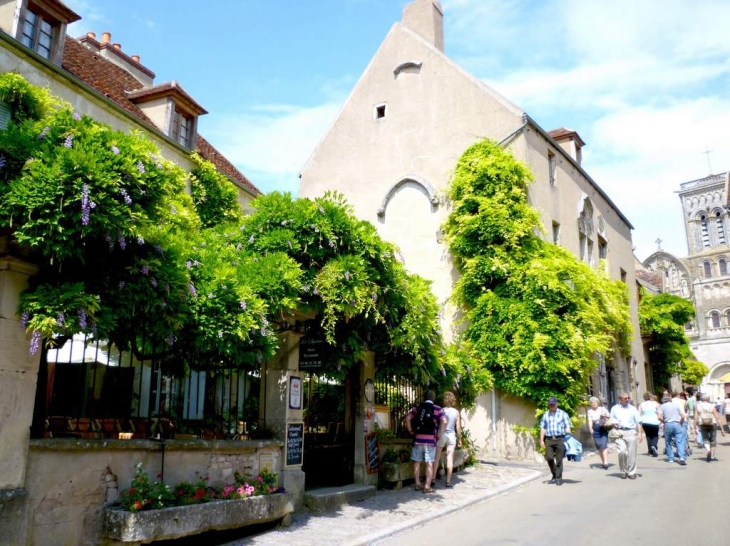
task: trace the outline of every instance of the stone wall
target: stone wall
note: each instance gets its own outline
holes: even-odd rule
[[[45,439],[31,441],[26,478],[27,504],[26,528],[27,545],[94,545],[100,542],[102,508],[117,501],[119,491],[129,487],[135,471],[135,465],[141,461],[153,482],[162,470],[163,445],[153,440],[105,440]],[[242,441],[168,440],[164,447],[164,481],[171,485],[184,481],[194,481],[208,475],[210,486],[219,488],[232,481],[235,470],[255,476],[264,466],[270,466],[273,472],[281,474],[283,466],[282,453],[283,442],[277,441]]]

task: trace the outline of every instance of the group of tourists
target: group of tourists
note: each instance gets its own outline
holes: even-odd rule
[[[609,468],[607,457],[608,441],[614,442],[618,450],[619,469],[622,479],[637,479],[636,461],[638,446],[646,435],[648,456],[659,457],[659,437],[664,436],[664,450],[668,463],[677,460],[679,465],[686,465],[687,457],[692,454],[691,442],[696,440],[697,446],[706,450],[706,462],[717,461],[715,456],[717,432],[725,435],[721,414],[725,413],[725,420],[730,426],[730,393],[724,401],[720,400],[712,403],[710,394],[697,392],[692,396],[685,392],[671,393],[665,390],[660,402],[655,395],[647,392],[638,408],[631,404],[629,395],[623,392],[619,396],[619,402],[608,411],[595,396],[590,398],[590,407],[587,412],[588,426],[592,432],[603,470]],[[559,409],[557,398],[551,397],[548,402],[548,410],[543,414],[540,424],[540,442],[552,474],[551,483],[562,485],[563,459],[565,455],[565,440],[571,431],[571,422],[567,413]]]
[[[411,457],[414,467],[415,489],[427,494],[433,492],[441,457],[445,449],[446,457],[445,488],[453,488],[452,479],[455,448],[461,443],[461,427],[459,411],[455,408],[456,398],[452,391],[445,392],[442,397],[444,408],[440,407],[434,403],[436,395],[432,389],[425,393],[424,402],[412,408],[405,418],[406,428],[413,437],[413,443]],[[425,462],[425,482],[421,481],[420,464]]]

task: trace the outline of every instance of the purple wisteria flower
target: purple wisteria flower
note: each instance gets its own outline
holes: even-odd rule
[[[159,245],[155,245],[155,249],[160,255],[164,255],[164,250],[161,245],[157,244]]]
[[[24,311],[21,316],[20,323],[21,328],[25,329],[28,321],[30,317],[30,313],[28,311]]]
[[[167,342],[169,346],[173,346],[175,342],[175,339],[173,335],[171,334],[169,334],[166,339]]]
[[[286,226],[288,222],[285,220],[281,222],[282,227],[283,226]]]
[[[73,146],[73,135],[69,135],[65,140],[64,145],[66,148],[72,148]]]
[[[372,296],[372,301],[375,305],[376,304],[378,300],[378,296],[375,292]]]
[[[177,210],[175,206],[171,206],[171,214],[176,215],[177,215]]]
[[[324,208],[320,205],[319,208],[319,212],[322,214],[326,213],[325,212]]]
[[[120,235],[118,239],[118,242],[121,249],[124,250],[126,247],[126,240],[124,236],[122,235]]]
[[[139,173],[143,174],[147,171],[145,171],[145,167],[142,161],[138,161],[137,166]]]
[[[241,300],[240,304],[241,308],[245,310],[247,308],[247,304],[245,300]]]
[[[213,297],[213,293],[211,292],[210,292],[207,294],[207,298],[210,299],[214,298]]]
[[[87,316],[84,310],[79,308],[78,312],[79,318],[79,325],[81,329],[81,330],[85,330],[87,327]]]
[[[34,331],[31,337],[30,344],[29,353],[34,356],[38,350],[40,345],[41,335],[39,331]]]
[[[186,260],[186,265],[187,269],[191,269],[192,267],[192,263],[189,259],[187,262]]]
[[[166,308],[167,304],[165,300],[163,300],[165,299],[161,300],[161,306],[163,309]]]
[[[57,320],[57,324],[61,327],[65,327],[65,314],[62,312],[58,315]]]
[[[156,288],[158,286],[158,282],[154,276],[151,280],[151,283],[154,288]]]
[[[82,116],[77,112],[73,112],[72,116],[74,120],[78,121],[81,120]]]
[[[89,197],[89,189],[87,184],[83,184],[82,189],[82,198],[81,202],[82,216],[81,221],[83,226],[88,225],[90,217],[90,211],[92,207],[92,203]]]
[[[240,243],[238,243],[235,248],[236,248],[237,251],[240,251],[242,248],[242,244]]]
[[[40,140],[46,139],[45,138],[47,134],[50,130],[50,126],[46,126],[39,135],[38,138]]]
[[[253,244],[255,240],[254,236],[252,235],[249,239],[249,244]]]
[[[5,166],[6,162],[6,158],[4,156],[0,156],[0,169],[1,169]]]
[[[112,145],[111,150],[115,155],[119,155],[120,153],[119,147],[113,146]]]
[[[329,243],[329,247],[332,248],[335,246],[335,242],[331,239],[330,238],[328,245]]]
[[[312,292],[314,296],[315,295],[318,295],[318,291],[316,287],[315,287]]]
[[[145,243],[145,241],[143,237],[139,236],[137,239],[137,243],[139,246],[143,246]]]
[[[348,281],[350,280],[350,274],[349,270],[346,270],[344,274],[345,279]]]
[[[223,331],[219,331],[218,333],[218,337],[221,338],[223,337]]]
[[[121,194],[126,204],[132,204],[132,200],[125,189],[124,188],[120,188],[119,190],[120,196]]]
[[[146,265],[143,265],[141,269],[141,273],[144,275],[148,275],[149,273],[149,266],[145,264]]]
[[[93,334],[96,334],[97,332],[97,326],[96,322],[93,322],[91,326],[91,330]]]
[[[189,291],[192,296],[195,297],[197,296],[197,291],[195,287],[191,282],[189,285]]]

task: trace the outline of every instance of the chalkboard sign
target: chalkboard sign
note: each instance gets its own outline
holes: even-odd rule
[[[321,370],[330,348],[323,337],[302,337],[299,342],[299,371],[316,371]]]
[[[297,423],[288,423],[286,426],[286,467],[297,466],[301,466],[303,463],[303,456],[304,422],[299,422]]]
[[[367,472],[370,474],[379,472],[380,459],[379,446],[377,436],[374,432],[365,436],[365,446],[366,464]]]

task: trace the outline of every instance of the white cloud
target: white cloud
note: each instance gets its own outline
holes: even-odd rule
[[[229,115],[219,120],[213,120],[213,125],[200,131],[208,136],[218,149],[248,176],[263,191],[282,190],[298,194],[298,174],[319,141],[325,134],[340,108],[344,99],[310,107],[274,104],[260,105],[237,114]]]

